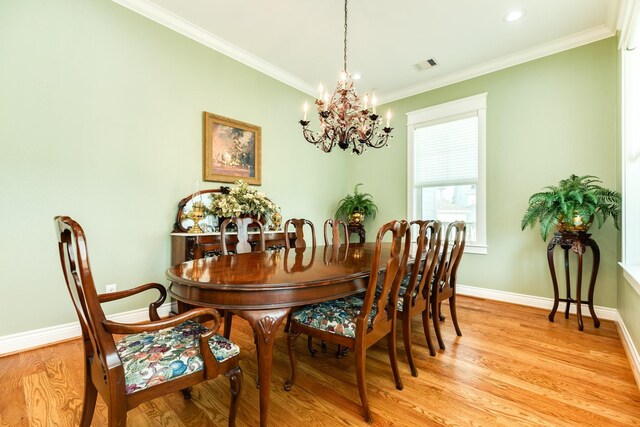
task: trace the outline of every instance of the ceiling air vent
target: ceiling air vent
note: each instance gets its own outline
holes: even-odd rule
[[[416,69],[420,71],[429,69],[439,64],[432,58],[430,58],[415,64]]]

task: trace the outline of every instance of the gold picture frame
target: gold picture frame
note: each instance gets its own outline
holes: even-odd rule
[[[261,185],[261,127],[210,113],[204,111],[203,116],[204,125],[203,152],[203,177],[204,181],[229,182],[234,182],[240,179],[249,184]]]

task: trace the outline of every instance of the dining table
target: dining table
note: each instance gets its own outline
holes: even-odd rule
[[[366,290],[375,249],[375,242],[337,246],[315,246],[267,251],[215,256],[182,262],[169,268],[165,274],[170,282],[169,293],[178,303],[179,311],[190,306],[203,306],[227,310],[248,321],[254,333],[258,359],[258,379],[260,386],[260,426],[267,426],[271,378],[273,347],[277,330],[293,308],[348,296]],[[383,243],[380,265],[383,271],[389,256],[391,243]]]

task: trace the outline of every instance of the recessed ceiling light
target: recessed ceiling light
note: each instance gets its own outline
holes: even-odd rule
[[[355,80],[360,80],[362,78],[361,74],[357,73],[355,73],[352,75],[352,79]]]
[[[505,14],[504,20],[507,22],[512,22],[516,21],[520,19],[524,16],[526,11],[523,9],[517,9],[510,11],[506,16]]]

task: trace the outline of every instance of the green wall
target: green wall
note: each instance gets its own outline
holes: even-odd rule
[[[605,187],[618,187],[616,146],[617,124],[617,83],[618,69],[615,37],[601,41],[394,102],[379,108],[385,112],[389,106],[393,112],[394,137],[391,148],[369,153],[363,159],[350,165],[350,183],[365,182],[362,189],[372,193],[381,210],[378,216],[368,227],[369,235],[386,220],[407,217],[406,113],[412,111],[469,96],[487,92],[487,255],[466,254],[460,267],[459,280],[461,284],[551,298],[552,292],[546,257],[546,247],[536,230],[520,231],[520,221],[530,195],[574,173],[596,175],[603,179]],[[602,256],[595,297],[596,305],[616,307],[616,265],[620,234],[610,222],[601,229],[592,228],[593,236],[599,244]]]
[[[365,183],[361,190],[372,193],[381,211],[368,227],[368,241],[383,222],[406,216],[406,112],[488,91],[487,162],[488,204],[488,255],[466,255],[460,271],[460,283],[532,295],[551,296],[544,244],[535,230],[520,231],[519,222],[530,194],[573,173],[599,175],[609,187],[617,186],[616,149],[617,68],[615,39],[606,40],[391,103],[394,133],[391,146],[359,157],[318,152],[303,140],[299,127],[300,106],[308,96],[107,0],[52,2],[25,0],[18,2],[0,1],[0,220],[6,225],[0,249],[3,300],[21,303],[4,304],[0,316],[0,336],[75,321],[60,269],[52,221],[54,215],[67,214],[77,219],[87,231],[94,275],[100,291],[107,283],[117,283],[121,290],[150,280],[165,283],[164,272],[170,261],[170,233],[177,201],[193,190],[193,182],[201,176],[202,150],[202,110],[263,126],[263,184],[261,189],[283,207],[283,217],[304,216],[319,224],[334,212],[338,200],[359,182]],[[593,231],[603,253],[595,304],[616,307],[616,265],[619,234],[610,223]],[[111,313],[142,307],[140,298],[126,304],[110,303],[107,310]],[[631,297],[618,304],[626,313],[639,305]],[[201,188],[216,187],[216,183],[202,183]],[[23,317],[26,306],[32,314]]]
[[[0,313],[0,336],[75,321],[75,317],[59,265],[52,217],[66,213],[81,222],[87,234],[94,276],[100,292],[107,283],[117,283],[120,290],[153,280],[166,284],[164,273],[170,262],[170,234],[178,201],[194,190],[194,181],[202,176],[202,111],[207,111],[261,126],[263,139],[263,184],[261,189],[283,208],[283,217],[306,217],[319,224],[333,213],[339,199],[350,189],[345,181],[348,156],[324,155],[303,140],[298,122],[306,95],[107,0],[70,0],[59,2],[1,0],[0,11],[0,223],[4,224],[0,253],[0,276],[2,283],[2,309]],[[106,310],[111,313],[143,307],[140,299],[124,304],[110,303]],[[220,184],[202,183],[200,188],[213,188]]]

